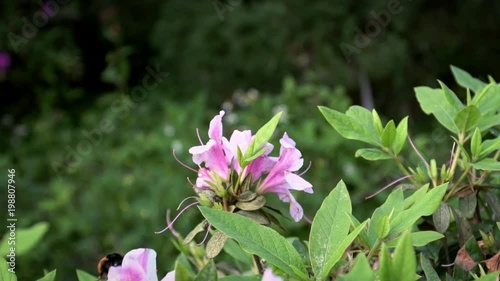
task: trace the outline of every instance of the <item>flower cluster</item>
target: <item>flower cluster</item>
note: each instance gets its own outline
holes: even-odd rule
[[[259,195],[266,193],[276,193],[282,201],[290,203],[290,213],[295,221],[299,221],[303,216],[303,210],[301,206],[295,199],[290,191],[295,190],[313,193],[312,185],[297,173],[304,163],[301,153],[295,146],[295,142],[285,133],[280,140],[281,146],[279,156],[275,157],[270,156],[274,146],[267,142],[255,149],[261,152],[257,157],[250,157],[250,159],[243,159],[252,145],[255,137],[250,130],[241,131],[235,130],[229,140],[223,136],[223,130],[222,119],[225,111],[221,112],[211,120],[208,133],[209,140],[204,144],[192,147],[189,151],[193,156],[193,162],[199,166],[198,177],[194,186],[198,191],[207,190],[212,191],[223,200],[227,198],[236,198],[243,193],[251,191],[251,187],[254,187],[254,192]],[[228,200],[230,205],[232,200]]]

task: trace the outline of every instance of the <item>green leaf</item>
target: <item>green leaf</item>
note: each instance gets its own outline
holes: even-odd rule
[[[493,281],[497,280],[497,278],[500,274],[500,272],[494,272],[483,276],[476,280],[474,281]]]
[[[423,253],[420,253],[420,263],[425,275],[427,281],[440,281],[440,279],[438,275],[434,269],[432,265],[428,259],[424,257]]]
[[[460,210],[453,208],[451,208],[453,214],[456,222],[457,224],[458,232],[458,236],[459,246],[463,246],[466,242],[472,235],[472,230],[470,225],[467,219],[463,215]]]
[[[7,262],[7,261],[2,258],[0,258],[0,280],[5,281],[17,281],[17,278],[15,274],[15,268],[11,269],[11,268]],[[9,270],[13,270],[14,272],[9,271]]]
[[[391,223],[391,230],[389,236],[399,233],[405,230],[410,228],[420,217],[425,216],[431,215],[438,208],[445,193],[448,185],[447,183],[441,185],[430,190],[424,197],[420,202],[416,202],[412,207],[399,213],[395,211],[395,216]]]
[[[48,229],[48,223],[44,222],[40,222],[28,228],[22,228],[16,229],[16,256],[20,256],[30,251],[41,239],[45,233]],[[7,232],[0,243],[0,255],[4,256],[8,254],[9,250],[12,245],[8,245],[9,232]]]
[[[360,281],[358,280],[369,281],[376,280],[376,276],[371,267],[368,261],[366,256],[362,253],[361,253],[356,257],[356,261],[350,272],[346,275],[340,276],[338,280],[351,281]]]
[[[465,197],[459,198],[459,208],[465,217],[469,219],[473,217],[476,210],[477,202],[477,196],[476,192],[474,192],[469,195]]]
[[[76,274],[77,274],[78,281],[94,281],[98,279],[97,277],[90,274],[84,271],[80,270],[76,270]]]
[[[496,171],[500,171],[500,162],[493,158],[486,158],[478,162],[472,164],[472,165],[475,169],[482,170]]]
[[[480,111],[478,110],[476,106],[472,105],[469,105],[457,113],[456,117],[455,117],[454,121],[460,132],[466,132],[470,130],[472,128],[478,125],[480,121],[482,116]]]
[[[384,215],[388,216],[392,213],[397,214],[402,212],[404,207],[404,198],[402,188],[398,188],[391,193],[383,204],[374,211],[372,215],[368,231],[368,236],[370,248],[374,246],[378,238],[376,230],[376,226],[378,222]]]
[[[487,114],[492,111],[498,110],[500,107],[500,85],[490,84],[484,88],[477,94],[476,94],[472,100],[472,104],[476,105],[477,107],[483,115]]]
[[[376,146],[380,145],[380,141],[378,136],[373,125],[373,120],[370,121],[370,127],[366,124],[362,124],[359,120],[363,121],[365,117],[361,114],[362,110],[358,109],[352,110],[351,109],[356,107],[351,107],[348,112],[351,115],[344,114],[340,112],[327,108],[328,107],[319,106],[318,108],[325,118],[330,124],[339,134],[345,138],[357,140],[365,142]],[[365,110],[371,115],[367,109],[363,109]],[[356,114],[359,119],[356,119]]]
[[[407,209],[417,202],[420,202],[425,196],[429,188],[429,185],[427,184],[423,186],[418,188],[414,193],[404,200],[404,209]]]
[[[391,281],[392,277],[392,262],[393,262],[389,254],[389,252],[388,247],[384,244],[382,244],[379,261],[379,268],[377,272],[378,278],[378,280]]]
[[[383,131],[383,133],[381,139],[382,145],[385,147],[391,147],[395,139],[396,135],[396,128],[395,124],[393,120],[390,120],[387,124]]]
[[[217,275],[217,268],[216,268],[214,263],[213,260],[210,260],[208,264],[201,270],[195,278],[194,280],[197,281],[214,281],[218,280]]]
[[[248,251],[259,256],[264,259],[269,263],[277,267],[287,273],[301,279],[307,279],[307,274],[299,254],[288,241],[273,229],[263,226],[247,218],[240,215],[212,209],[201,206],[199,208],[204,216],[214,227],[223,232],[228,236],[236,240]]]
[[[471,89],[476,93],[480,90],[487,85],[487,84],[471,76],[470,74],[463,70],[457,67],[452,65],[451,70],[455,79],[460,86]]]
[[[434,225],[436,229],[439,233],[445,233],[448,228],[450,224],[451,213],[449,207],[445,202],[441,202],[438,209],[434,213],[432,218],[433,220]]]
[[[481,158],[488,155],[490,153],[499,149],[500,149],[500,137],[496,137],[498,138],[486,140],[483,142],[482,143],[482,149],[479,157]]]
[[[175,263],[174,269],[175,273],[175,279],[173,280],[185,281],[189,281],[194,280],[193,274],[190,269],[188,260],[185,256],[181,254],[177,259]]]
[[[376,222],[376,226],[375,229],[379,240],[383,240],[386,237],[390,230],[390,219],[388,215],[384,215]]]
[[[471,154],[473,159],[478,159],[480,155],[482,148],[482,144],[481,146],[482,140],[480,129],[476,128],[472,136],[471,141],[471,145],[470,143],[471,149]]]
[[[481,249],[478,245],[476,240],[474,236],[471,236],[467,241],[465,245],[466,249],[467,252],[472,259],[473,260],[476,262],[480,262],[484,260],[484,257]]]
[[[411,238],[406,231],[397,245],[394,253],[392,271],[392,275],[393,279],[401,281],[414,281],[416,272],[416,261],[415,252],[411,242]]]
[[[372,114],[373,124],[375,128],[378,135],[381,136],[382,136],[383,130],[384,129],[380,118],[378,114],[374,108],[372,111]]]
[[[331,264],[330,258],[336,259],[332,255],[340,245],[341,241],[348,236],[350,221],[347,214],[350,214],[352,210],[350,197],[344,182],[340,181],[337,185],[324,200],[320,208],[315,215],[311,228],[309,246],[311,263],[313,271],[317,277],[325,278],[329,273],[334,264]]]
[[[418,232],[413,232],[409,234],[411,238],[412,244],[413,246],[417,247],[421,247],[426,245],[430,243],[431,242],[438,240],[444,237],[444,235],[440,233],[433,231],[416,231]],[[403,236],[399,236],[396,238],[391,240],[386,243],[388,247],[395,247],[401,238]]]
[[[55,280],[56,274],[56,270],[54,270],[46,274],[45,275],[45,276],[37,280],[38,281],[51,281]]]
[[[279,112],[269,121],[262,127],[257,131],[252,141],[246,151],[244,156],[245,162],[250,158],[254,158],[254,159],[262,154],[267,150],[262,147],[269,141],[277,126],[280,118],[283,112]]]
[[[450,104],[456,111],[460,111],[464,106],[453,91],[447,87],[444,83],[438,80],[438,82],[440,85],[447,100]]]
[[[485,132],[484,131],[489,129],[492,127],[500,125],[500,114],[494,114],[496,115],[491,115],[483,116],[483,117],[477,126],[481,132]]]
[[[458,134],[459,130],[455,124],[454,120],[458,112],[448,101],[445,96],[441,89],[432,89],[428,87],[416,87],[415,89],[417,100],[418,100],[423,111],[427,114],[433,114],[436,118],[442,125],[453,133]]]
[[[393,143],[391,147],[393,151],[396,155],[400,153],[406,141],[407,137],[407,135],[408,117],[406,117],[401,120],[396,129],[396,136]]]
[[[250,254],[249,254],[241,249],[235,241],[231,239],[229,239],[226,243],[223,249],[226,253],[236,260],[241,262],[246,265],[250,266],[253,264],[253,260]]]
[[[372,161],[383,160],[392,159],[392,157],[387,153],[377,148],[361,148],[363,149],[358,149],[355,153],[355,157],[361,157],[367,160]]]

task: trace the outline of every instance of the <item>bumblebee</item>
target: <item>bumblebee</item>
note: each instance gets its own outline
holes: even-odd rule
[[[107,255],[101,259],[98,263],[97,268],[99,275],[99,279],[97,280],[107,280],[107,275],[110,268],[110,267],[121,266],[123,258],[123,256],[117,253],[113,253]]]

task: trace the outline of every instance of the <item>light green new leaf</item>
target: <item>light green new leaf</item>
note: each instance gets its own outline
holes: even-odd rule
[[[427,114],[433,114],[436,118],[442,125],[453,133],[457,134],[459,131],[454,121],[458,111],[449,103],[441,89],[432,89],[428,87],[417,87],[413,89],[415,90],[417,99],[423,111]]]
[[[483,115],[487,114],[492,111],[500,109],[500,85],[490,84],[484,88],[477,94],[476,94],[472,100],[472,104],[476,105],[477,107]]]
[[[383,160],[392,159],[392,157],[387,153],[377,148],[361,148],[363,149],[358,149],[355,153],[355,157],[361,157],[367,160],[372,161]]]
[[[432,189],[426,194],[422,200],[413,204],[410,208],[398,213],[395,210],[395,216],[391,223],[391,229],[389,235],[393,235],[401,232],[410,228],[420,217],[425,216],[431,215],[438,208],[445,193],[448,185],[448,183],[446,183]]]
[[[425,275],[427,281],[440,281],[440,279],[438,275],[434,269],[432,265],[428,259],[424,257],[422,253],[420,253],[420,263]]]
[[[380,137],[382,134],[384,129],[380,118],[376,110],[374,109],[373,108],[372,113],[373,125],[376,130],[377,133]]]
[[[385,147],[391,147],[395,139],[396,135],[396,128],[395,124],[393,120],[390,120],[387,124],[383,131],[381,139],[382,145]]]
[[[41,239],[48,229],[48,223],[44,222],[40,222],[28,228],[22,228],[16,229],[16,255],[19,256],[24,254],[31,250]],[[4,256],[7,255],[11,246],[8,244],[9,232],[7,232],[0,243],[0,255]]]
[[[340,276],[338,280],[343,281],[360,281],[358,280],[369,281],[376,280],[376,276],[369,263],[366,256],[362,253],[361,253],[356,257],[356,261],[350,272],[346,275]]]
[[[368,231],[368,236],[370,248],[374,246],[377,240],[378,236],[376,230],[376,226],[378,222],[384,215],[388,216],[392,213],[396,215],[402,212],[404,207],[404,198],[402,188],[398,188],[391,193],[383,204],[374,211],[372,215]]]
[[[393,143],[391,147],[393,151],[396,155],[400,153],[406,141],[407,136],[408,118],[409,117],[406,117],[401,120],[396,129],[396,136]]]
[[[76,270],[78,281],[94,281],[98,278],[84,271],[80,270]]]
[[[17,281],[17,278],[15,274],[9,271],[10,268],[7,262],[7,261],[2,258],[0,258],[0,280],[4,281]],[[15,268],[14,271],[15,273]]]
[[[379,268],[377,272],[378,280],[391,281],[392,273],[392,260],[389,253],[388,247],[384,244],[382,244],[379,261]]]
[[[261,149],[265,143],[269,141],[277,126],[280,118],[283,112],[279,112],[269,121],[262,127],[257,131],[252,141],[246,151],[244,157],[246,163],[250,162],[246,159],[254,159],[264,153],[266,150]]]
[[[413,232],[409,234],[411,238],[412,244],[415,247],[421,247],[426,245],[430,243],[431,242],[438,240],[444,237],[444,235],[440,233],[433,231],[416,231],[418,232]],[[398,243],[402,236],[398,236],[398,237],[387,242],[387,247],[391,247],[389,248],[395,247]]]
[[[480,90],[487,85],[487,84],[478,79],[475,78],[465,71],[457,67],[452,65],[451,70],[455,78],[455,79],[459,85],[465,88],[468,88],[472,90],[477,93]]]
[[[43,277],[37,280],[38,281],[54,281],[56,276],[56,270],[54,270],[48,273]]]
[[[500,171],[500,162],[493,158],[486,158],[478,162],[472,164],[472,165],[475,169],[484,170],[496,171]]]
[[[486,130],[487,130],[492,127],[500,125],[500,114],[496,114],[492,115],[488,115],[484,116],[483,117],[477,126],[481,132],[484,132]]]
[[[197,281],[217,281],[217,269],[212,259],[210,261],[198,274],[195,278],[194,280]]]
[[[417,202],[419,202],[423,199],[429,188],[429,184],[427,184],[419,188],[411,195],[408,198],[404,199],[404,209],[407,209]]]
[[[480,130],[477,128],[476,128],[472,136],[471,141],[471,145],[470,143],[471,149],[471,155],[473,159],[478,159],[480,155],[482,148],[482,139]]]
[[[485,140],[482,144],[481,148],[482,146],[481,152],[479,157],[481,158],[488,155],[490,153],[499,149],[500,149],[500,137],[498,137],[495,139]]]
[[[390,220],[389,215],[385,215],[385,213],[379,220],[376,224],[375,228],[377,236],[378,236],[379,240],[383,240],[386,237],[390,230]]]
[[[325,118],[336,131],[345,138],[357,140],[365,142],[376,146],[380,145],[380,141],[378,136],[375,131],[372,120],[370,121],[370,125],[373,131],[365,127],[369,124],[363,124],[359,121],[364,119],[356,119],[356,118],[328,108],[327,107],[319,106],[318,108]],[[361,111],[358,110],[351,110],[350,113],[353,116]],[[363,115],[360,115],[359,118],[363,118]]]
[[[461,111],[464,106],[453,91],[447,87],[444,83],[439,80],[438,81],[438,82],[440,85],[447,100],[450,104],[456,111]]]
[[[414,281],[416,272],[416,260],[415,253],[414,249],[412,245],[411,238],[407,232],[405,232],[397,245],[394,253],[392,270],[392,274],[393,280],[406,281]]]
[[[323,279],[327,276],[334,265],[329,262],[333,254],[340,246],[341,241],[348,236],[350,221],[348,216],[352,211],[350,197],[344,182],[341,180],[325,199],[315,216],[311,228],[309,245],[310,251],[310,256],[312,268],[317,278]]]
[[[469,105],[457,113],[456,117],[455,117],[454,121],[460,132],[466,132],[478,125],[482,117],[481,113],[477,108],[477,107],[473,105]]]
[[[302,280],[307,279],[307,274],[299,254],[294,248],[291,243],[273,229],[263,226],[243,216],[200,206],[199,208],[204,216],[214,227],[223,232],[230,237],[236,240],[248,251],[259,256],[264,259],[269,263],[277,267],[285,272]]]
[[[494,272],[483,276],[476,280],[474,281],[493,281],[497,280],[497,279],[500,274],[500,272]]]

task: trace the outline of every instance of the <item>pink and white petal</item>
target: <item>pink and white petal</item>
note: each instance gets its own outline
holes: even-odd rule
[[[312,184],[305,180],[303,178],[296,174],[292,173],[286,173],[285,178],[286,182],[290,185],[290,189],[296,190],[303,191],[307,193],[313,193]]]
[[[138,263],[146,274],[148,278],[147,281],[157,281],[156,258],[157,254],[153,249],[139,248],[140,249],[135,249],[128,252],[124,257],[122,263],[122,267],[128,268],[129,264]]]
[[[287,133],[284,133],[283,137],[280,140],[280,144],[285,148],[295,148],[296,144],[292,139],[288,137]]]
[[[275,157],[261,156],[252,161],[245,169],[243,173],[242,178],[244,178],[249,174],[251,175],[252,179],[252,183],[256,182],[264,173],[268,173],[276,163],[277,162],[277,158]]]
[[[267,268],[264,272],[263,276],[261,281],[283,281],[283,279],[279,276],[275,275],[270,268]]]
[[[163,281],[175,281],[175,270],[173,271],[168,272],[166,276],[162,279],[160,280]]]
[[[111,267],[108,272],[107,280],[110,281],[148,281],[146,274],[139,264],[135,262],[125,267],[123,265],[118,267]]]
[[[297,222],[301,220],[303,216],[303,209],[300,204],[296,201],[294,197],[290,193],[290,213],[295,222]]]
[[[214,139],[215,141],[220,142],[223,134],[222,117],[223,117],[225,113],[224,111],[220,111],[219,114],[214,117],[211,121],[209,127],[208,136],[209,134],[210,139]]]

